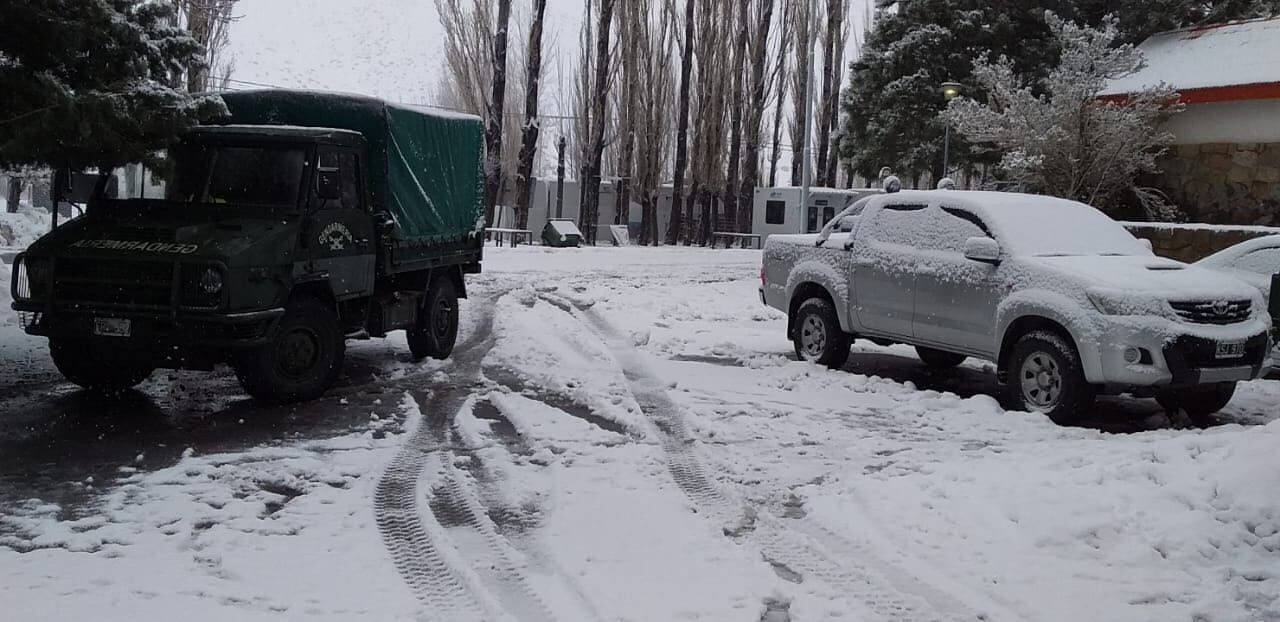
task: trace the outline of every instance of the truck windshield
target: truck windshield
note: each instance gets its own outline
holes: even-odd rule
[[[231,204],[293,207],[297,204],[306,166],[306,150],[299,146],[250,146],[206,143],[185,143],[170,149],[168,156],[170,167],[165,195],[167,200],[188,203]]]

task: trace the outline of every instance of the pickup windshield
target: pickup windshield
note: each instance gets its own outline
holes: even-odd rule
[[[1002,241],[1014,254],[1027,256],[1104,255],[1108,256],[1151,255],[1150,251],[1122,226],[1099,211],[1083,205],[1065,205],[1051,203],[1028,205],[1021,209],[1006,209],[995,212],[991,219]]]

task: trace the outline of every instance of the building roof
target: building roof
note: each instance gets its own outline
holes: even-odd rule
[[[1112,81],[1100,95],[1113,96],[1136,92],[1143,88],[1164,83],[1178,89],[1185,104],[1263,99],[1280,99],[1280,17],[1189,28],[1155,34],[1139,45],[1139,50],[1145,55],[1146,66],[1134,74]]]

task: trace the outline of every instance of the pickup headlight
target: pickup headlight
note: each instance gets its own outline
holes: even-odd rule
[[[16,263],[14,273],[14,298],[21,300],[29,300],[42,299],[48,296],[52,280],[52,261],[46,257],[34,257],[24,256]]]
[[[1126,316],[1146,316],[1169,317],[1170,313],[1166,307],[1165,301],[1152,298],[1136,297],[1118,293],[1091,291],[1086,294],[1093,306],[1101,313],[1105,315]]]

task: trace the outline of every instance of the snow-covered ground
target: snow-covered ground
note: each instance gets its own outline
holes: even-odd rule
[[[40,208],[33,208],[23,203],[16,213],[8,213],[5,208],[6,201],[0,197],[0,248],[24,248],[51,229],[51,213],[47,210]]]
[[[792,360],[783,316],[758,304],[758,251],[616,248],[564,250],[527,247],[488,251],[484,274],[472,279],[458,352],[450,362],[410,363],[399,340],[352,344],[352,358],[378,364],[376,384],[341,390],[310,408],[353,410],[361,423],[342,430],[221,453],[140,447],[137,456],[108,466],[108,476],[73,483],[91,500],[80,508],[37,497],[0,507],[0,604],[4,619],[128,620],[180,615],[185,619],[458,620],[1280,620],[1280,382],[1248,382],[1211,430],[1174,429],[1152,404],[1117,398],[1101,403],[1095,427],[1061,428],[1041,416],[1004,412],[991,397],[990,375],[974,360],[948,374],[924,372],[907,349],[858,343],[848,368],[834,371]],[[32,369],[48,369],[41,351],[0,318],[0,356]],[[154,466],[148,454],[173,450],[171,464]],[[143,392],[163,392],[165,380],[153,380]],[[12,376],[0,371],[0,394]]]

